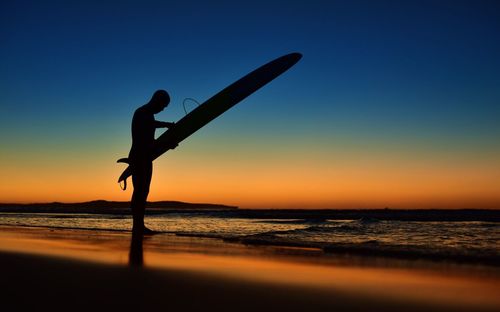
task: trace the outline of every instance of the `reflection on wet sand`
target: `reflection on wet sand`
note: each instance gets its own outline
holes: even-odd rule
[[[143,241],[144,237],[142,232],[137,231],[133,231],[131,237],[130,249],[129,256],[129,266],[132,267],[139,268],[143,266],[144,259],[143,252]]]
[[[108,263],[99,272],[110,272],[118,270],[124,274],[164,276],[158,283],[166,291],[172,291],[172,275],[188,289],[198,286],[201,276],[211,284],[235,283],[247,291],[256,292],[264,287],[273,287],[288,292],[288,287],[296,287],[303,290],[305,297],[319,295],[327,306],[354,306],[361,301],[364,305],[357,310],[386,310],[390,307],[407,310],[410,305],[414,311],[424,306],[427,311],[457,310],[486,311],[500,308],[500,298],[496,295],[500,285],[498,270],[492,268],[489,275],[464,272],[457,268],[450,267],[446,270],[436,270],[431,266],[416,266],[415,262],[399,267],[378,267],[368,264],[361,266],[334,263],[316,250],[274,249],[270,246],[263,248],[227,243],[217,240],[182,237],[165,234],[144,237],[139,233],[123,232],[68,230],[51,230],[40,228],[30,228],[0,227],[0,261],[2,252],[8,251],[12,254],[29,254],[27,263],[41,263],[33,254],[55,257],[66,263],[69,271],[86,263]],[[30,271],[20,267],[18,274],[31,275]],[[141,270],[131,270],[126,267],[145,268]],[[84,271],[91,276],[94,271]],[[146,292],[152,286],[144,286]],[[111,278],[110,283],[119,283]],[[305,301],[314,302],[311,297]]]

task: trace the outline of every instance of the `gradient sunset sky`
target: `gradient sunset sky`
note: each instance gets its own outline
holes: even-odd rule
[[[130,200],[131,190],[122,191],[116,181],[125,166],[114,161],[127,155],[131,144],[130,125],[134,110],[148,101],[155,89],[167,89],[172,97],[171,105],[155,118],[173,122],[183,117],[182,100],[189,97],[202,102],[256,67],[284,54],[300,51],[305,56],[297,65],[155,161],[153,181],[149,200],[173,200],[221,203],[256,208],[500,208],[500,1],[313,1],[37,1],[7,0],[0,3],[0,202],[73,202],[97,199]]]

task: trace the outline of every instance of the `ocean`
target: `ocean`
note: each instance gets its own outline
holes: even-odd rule
[[[483,220],[470,221],[455,214],[437,218],[404,218],[398,211],[385,213],[394,216],[390,218],[378,219],[369,214],[363,218],[363,212],[341,218],[331,219],[332,212],[298,210],[273,213],[269,211],[247,210],[225,211],[190,210],[181,212],[174,210],[172,212],[147,215],[145,221],[148,227],[159,232],[192,237],[212,238],[249,245],[266,245],[311,248],[321,249],[325,254],[346,254],[440,261],[479,264],[498,267],[500,263],[500,222],[496,219],[497,213],[492,211],[494,218],[478,218]],[[130,231],[131,227],[130,215],[118,214],[56,213],[17,213],[1,212],[0,217],[0,225],[74,229],[117,231]]]

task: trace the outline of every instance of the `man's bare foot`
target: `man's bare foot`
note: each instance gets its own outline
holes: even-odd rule
[[[161,232],[155,231],[150,229],[145,226],[135,226],[132,228],[132,232],[135,233],[145,235],[152,235],[160,233]]]
[[[160,233],[160,232],[152,230],[144,226],[143,230],[143,234],[146,235],[152,235]]]

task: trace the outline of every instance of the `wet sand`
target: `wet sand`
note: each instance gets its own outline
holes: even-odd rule
[[[0,272],[3,282],[1,297],[4,307],[62,310],[115,310],[234,311],[481,311],[498,311],[500,307],[500,280],[497,268],[463,268],[459,266],[411,262],[407,263],[385,262],[381,266],[379,260],[364,258],[351,259],[347,258],[336,259],[325,255],[320,250],[246,246],[214,240],[163,234],[143,238],[134,237],[128,232],[99,231],[0,226]]]

